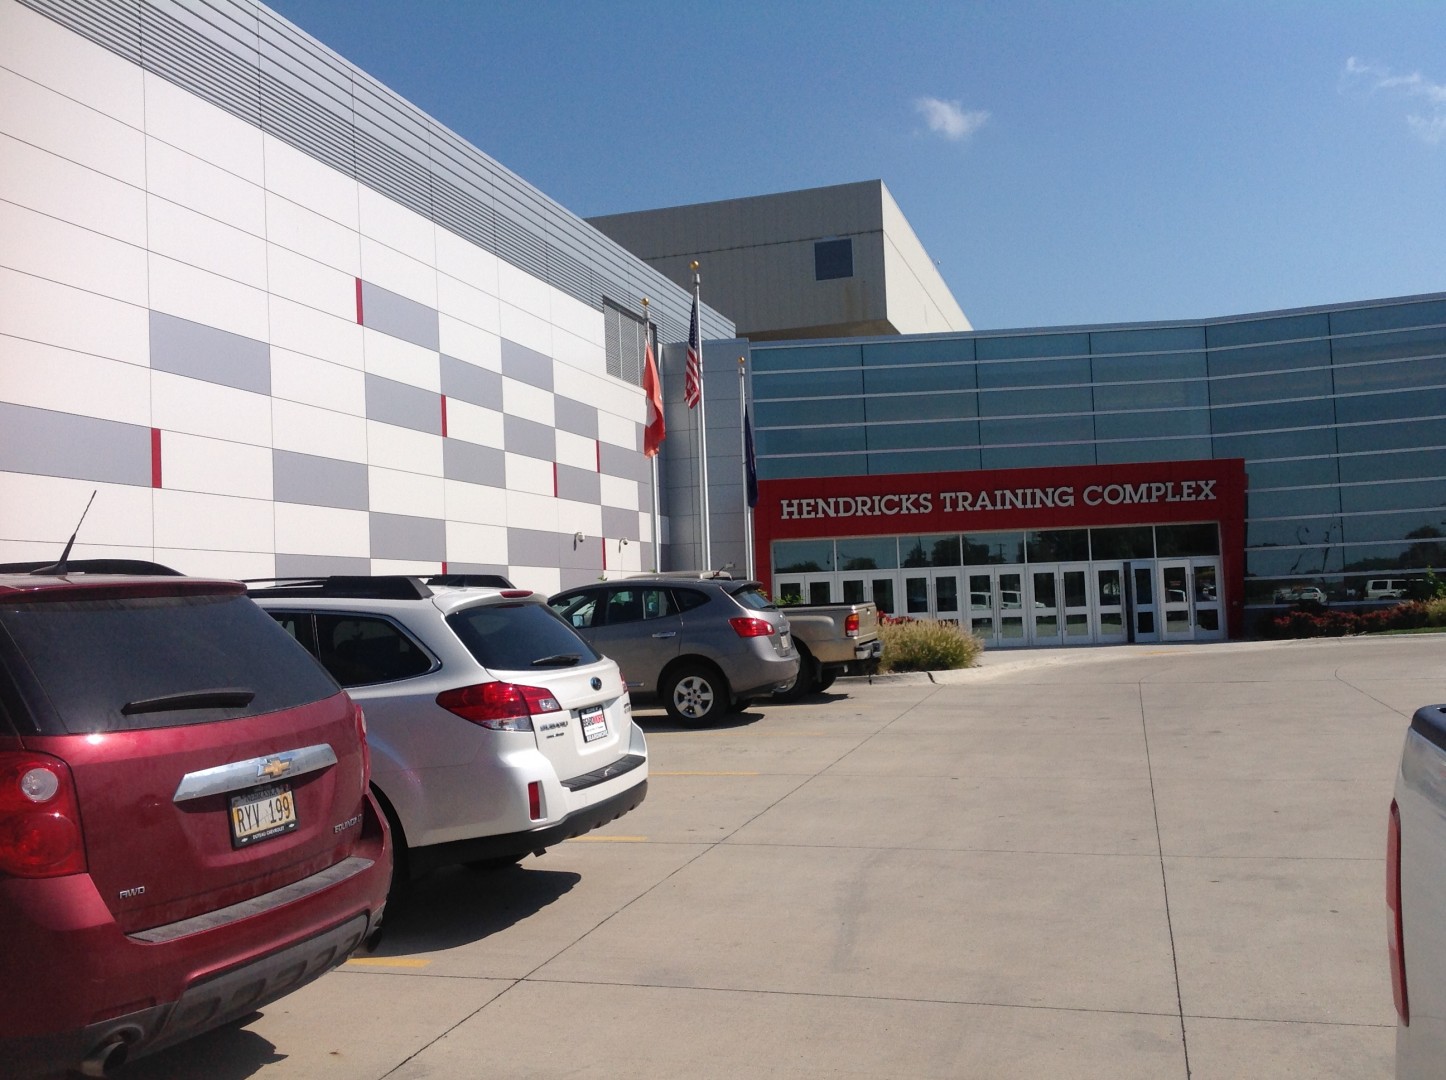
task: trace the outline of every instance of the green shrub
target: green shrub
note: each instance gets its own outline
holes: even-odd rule
[[[899,672],[955,669],[972,666],[984,648],[983,642],[977,637],[963,630],[957,623],[927,620],[881,623],[879,630],[884,649],[879,670]]]

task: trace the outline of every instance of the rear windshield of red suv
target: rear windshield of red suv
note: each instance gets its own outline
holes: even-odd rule
[[[244,594],[242,595],[123,596],[74,600],[0,601],[0,713],[8,713],[14,729],[21,734],[85,734],[179,726],[263,714],[315,702],[339,693],[336,684],[314,660]]]

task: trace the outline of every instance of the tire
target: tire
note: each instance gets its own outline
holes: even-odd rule
[[[799,653],[800,662],[798,674],[793,682],[785,689],[776,693],[775,698],[787,702],[793,702],[816,691],[818,682],[816,674],[818,666],[812,656],[805,647],[800,644],[796,646]]]
[[[411,879],[409,853],[404,831],[394,810],[380,790],[373,786],[372,791],[388,822],[393,854],[392,871],[388,893],[388,901],[403,901],[410,889]]]
[[[662,694],[663,702],[668,713],[678,723],[690,726],[700,726],[717,721],[728,711],[731,701],[731,694],[725,680],[716,669],[700,664],[688,664],[677,669],[669,678]]]
[[[836,672],[828,672],[821,675],[816,682],[813,693],[821,693],[827,690],[834,682],[837,676]]]

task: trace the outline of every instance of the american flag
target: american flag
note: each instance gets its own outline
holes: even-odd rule
[[[702,396],[701,346],[699,322],[699,298],[695,289],[692,306],[685,373],[684,400],[688,408],[692,409],[698,405]]]

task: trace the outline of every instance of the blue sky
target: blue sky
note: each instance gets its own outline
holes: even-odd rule
[[[632,0],[270,0],[273,8],[582,217],[878,178],[884,180],[976,329],[1195,318],[1446,290],[1446,2],[1413,2],[998,2],[639,3]]]

